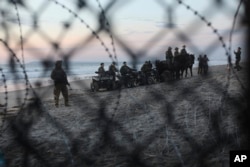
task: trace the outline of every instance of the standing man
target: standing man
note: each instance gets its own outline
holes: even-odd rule
[[[237,51],[234,51],[234,53],[236,57],[235,67],[233,68],[235,68],[239,71],[241,69],[241,65],[240,67],[239,63],[241,59],[241,49],[239,46]]]
[[[181,55],[180,55],[178,47],[175,48],[174,56],[174,60],[173,61],[175,70],[174,68],[174,74],[177,79],[181,78],[180,77],[180,70],[181,68],[180,63]]]
[[[117,64],[113,61],[111,65],[109,67],[109,72],[111,76],[112,74],[113,80],[114,82],[116,78],[116,72],[118,72],[118,70],[115,65]]]
[[[198,64],[198,74],[202,74],[203,70],[203,61],[202,63],[203,60],[202,55],[199,55],[198,59],[197,59],[199,63]]]
[[[184,44],[182,50],[181,48],[181,53],[179,54],[183,55],[186,55],[187,54],[186,47]]]
[[[208,72],[208,62],[209,60],[206,54],[205,54],[202,59],[202,63],[204,75],[205,74],[209,73]]]
[[[169,63],[167,64],[172,64],[173,62],[173,57],[172,48],[170,47],[168,47],[168,49],[165,54],[166,56],[166,61]]]
[[[179,55],[180,55],[178,47],[175,48],[174,56],[174,60],[178,60]]]
[[[51,79],[54,80],[54,86],[55,84],[54,90],[54,94],[55,106],[58,107],[59,102],[59,98],[61,91],[64,98],[65,107],[66,106],[70,106],[68,102],[68,92],[67,85],[71,86],[70,85],[67,79],[67,76],[65,72],[62,68],[62,61],[56,61],[55,66],[51,74]]]
[[[129,67],[128,67],[126,62],[123,62],[123,66],[120,68],[121,78],[122,84],[127,87],[132,87],[134,86],[134,82],[132,81],[134,81],[129,74],[131,74],[132,69]]]

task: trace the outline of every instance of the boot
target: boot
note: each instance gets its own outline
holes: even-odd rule
[[[69,100],[65,101],[65,106],[67,107],[72,105],[69,105],[68,101]]]
[[[55,99],[55,107],[56,107],[60,106],[58,105],[59,101],[59,99],[55,97],[54,101]]]
[[[68,103],[64,105],[67,107],[72,106],[70,105]]]

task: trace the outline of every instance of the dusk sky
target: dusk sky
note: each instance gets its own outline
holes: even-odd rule
[[[140,51],[146,50],[144,57],[151,58],[165,58],[165,51],[170,46],[173,48],[177,47],[181,48],[184,43],[187,47],[187,51],[196,55],[201,54],[207,54],[212,59],[227,60],[224,49],[218,39],[217,35],[212,32],[214,31],[199,19],[192,11],[187,9],[184,5],[180,5],[177,0],[118,0],[105,14],[112,28],[112,35],[120,39],[132,52],[136,54]],[[87,1],[89,8],[85,8],[79,12],[73,2],[77,1],[59,0],[59,5],[52,0],[35,0],[37,1],[25,0],[25,8],[18,5],[22,31],[22,35],[25,41],[24,46],[24,54],[25,62],[38,61],[45,58],[60,59],[61,54],[54,51],[51,46],[51,42],[60,43],[61,50],[66,53],[73,48],[78,48],[76,52],[72,55],[72,60],[83,61],[110,61],[109,56],[105,49],[101,44],[102,40],[109,49],[109,52],[113,54],[113,50],[109,34],[103,32],[98,34],[101,40],[94,39],[86,45],[81,44],[92,34],[90,29],[97,30],[98,25],[98,14],[101,10],[98,6],[98,1],[94,0]],[[234,15],[237,9],[239,2],[238,0],[227,0],[223,7],[216,7],[213,1],[189,0],[182,1],[201,15],[205,17],[222,36],[227,46],[229,45],[229,37],[233,22]],[[0,38],[9,42],[10,46],[21,60],[22,56],[20,42],[20,32],[16,15],[16,11],[14,6],[7,5],[6,0],[0,0],[0,6],[1,10],[6,10],[7,17],[0,16],[0,23],[4,22],[9,25],[8,33],[0,26]],[[232,50],[240,46],[244,55],[244,38],[245,30],[240,24],[239,18],[233,35]],[[41,12],[37,12],[38,16],[38,30],[42,32],[32,31],[32,14],[36,13],[45,2],[50,4]],[[118,60],[122,61],[127,59],[128,55],[115,39],[114,43]],[[7,62],[9,56],[7,50],[0,44],[1,63]],[[166,26],[169,22],[168,7],[172,7],[172,15],[173,27]],[[68,31],[63,30],[63,23],[73,20],[72,25]],[[99,0],[104,9],[111,0]],[[179,36],[180,32],[184,34],[188,37],[188,41],[183,41]],[[67,12],[70,8],[80,19],[74,19],[72,13]],[[157,34],[159,37],[149,45],[148,44]],[[80,23],[81,18],[91,28],[87,28],[85,24]],[[239,14],[243,15],[243,9],[242,7]],[[60,4],[65,5],[67,8],[62,8]]]

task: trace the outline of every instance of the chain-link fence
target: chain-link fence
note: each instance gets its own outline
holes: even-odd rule
[[[241,40],[247,56],[249,43],[249,20],[248,16],[249,4],[247,0],[236,1],[237,7],[230,6],[228,2],[223,0],[211,0],[203,11],[194,8],[189,2],[180,0],[173,1],[157,0],[149,2],[157,6],[157,10],[163,11],[165,20],[155,32],[146,40],[141,49],[137,49],[121,35],[116,33],[116,15],[124,10],[129,10],[131,1],[111,0],[102,1],[96,0],[92,1],[82,0],[69,1],[43,0],[33,2],[26,0],[1,0],[0,5],[1,17],[0,56],[7,58],[7,65],[0,63],[2,96],[1,103],[1,155],[7,166],[229,166],[229,151],[249,148],[249,132],[247,126],[250,119],[248,111],[249,106],[247,102],[249,94],[247,80],[248,64],[244,63],[242,73],[233,68],[233,41],[238,28],[243,32],[245,38]],[[53,100],[45,100],[45,96],[53,94],[52,89],[47,88],[40,92],[42,82],[37,79],[34,85],[31,81],[26,61],[30,59],[38,61],[43,68],[38,78],[44,78],[48,77],[54,64],[55,57],[63,59],[67,72],[74,68],[73,58],[89,59],[80,53],[90,54],[95,52],[96,42],[101,53],[112,62],[121,63],[117,61],[123,56],[135,67],[149,55],[163,54],[161,59],[165,59],[165,50],[155,50],[161,41],[174,36],[180,43],[186,44],[191,51],[197,54],[206,53],[211,61],[218,48],[222,50],[224,58],[228,64],[228,71],[217,67],[211,68],[209,75],[184,78],[154,84],[101,92],[90,92],[90,85],[78,81],[70,94],[70,102],[72,106],[67,108],[63,107],[55,108]],[[213,21],[222,13],[231,14],[230,22],[232,26],[225,34],[221,34],[218,28],[214,26]],[[199,27],[204,27],[213,33],[214,41],[202,48],[193,39],[199,32],[204,31]],[[175,25],[178,19],[174,16],[180,8],[192,14],[192,18],[182,29]],[[14,84],[14,88],[19,89],[20,81],[25,90],[12,92],[9,83],[10,77]],[[37,47],[36,42],[42,45],[42,49]],[[14,101],[17,107],[10,107]],[[144,8],[142,3],[138,12]],[[77,35],[78,38],[70,38]]]

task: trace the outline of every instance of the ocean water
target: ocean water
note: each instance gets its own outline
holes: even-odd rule
[[[4,92],[6,88],[5,87],[5,83],[7,86],[7,91],[12,91],[26,88],[26,82],[24,70],[26,72],[29,83],[31,83],[32,87],[37,87],[36,84],[37,83],[43,84],[40,86],[45,86],[53,84],[53,82],[50,77],[50,76],[52,69],[53,71],[54,65],[52,65],[46,68],[43,66],[41,62],[32,62],[30,63],[26,63],[23,69],[20,65],[16,64],[15,71],[13,71],[11,67],[9,65],[5,64],[0,65],[0,69],[1,68],[4,75],[4,78],[1,74],[0,77],[0,92]],[[96,72],[100,66],[100,62],[71,62],[68,64],[68,68],[66,68],[65,64],[63,64],[63,68],[67,74],[68,78],[69,81],[73,81],[85,79],[91,79],[92,77],[98,75],[94,72]],[[105,70],[108,70],[109,66],[112,62],[104,62],[105,66]],[[122,63],[118,63],[118,69],[119,69]],[[137,67],[140,67],[142,64],[139,63]],[[3,82],[5,78],[6,82]],[[128,63],[128,65],[132,65]]]
[[[8,65],[0,65],[0,69],[1,68],[4,75],[4,77],[0,74],[0,92],[4,92],[6,88],[5,89],[5,84],[7,85],[7,90],[10,91],[21,89],[25,89],[26,83],[24,71],[25,70],[19,66],[21,65],[16,65],[16,69],[15,71],[11,70],[10,66]],[[69,81],[73,81],[85,79],[89,79],[93,76],[94,76],[98,75],[94,72],[97,71],[100,65],[100,62],[70,62],[68,68],[66,68],[64,64],[63,67],[65,70],[67,74],[68,78]],[[38,82],[42,84],[41,86],[45,86],[53,84],[53,82],[50,78],[51,71],[53,70],[54,66],[54,65],[49,66],[51,67],[46,68],[40,63],[42,62],[33,62],[25,64],[25,69],[29,82],[31,83],[32,87],[36,87],[36,83]],[[216,65],[226,64],[226,61],[220,61],[216,60],[218,61],[209,61],[209,65],[211,66]],[[136,65],[135,69],[139,71],[143,63],[144,62],[141,62]],[[111,62],[104,62],[105,66],[105,70],[109,70],[108,69]],[[121,66],[123,62],[119,62],[118,65],[118,70]],[[198,62],[196,61],[193,67],[197,67]],[[129,62],[128,61],[128,66],[133,67]],[[6,82],[4,83],[4,79],[5,78]]]

